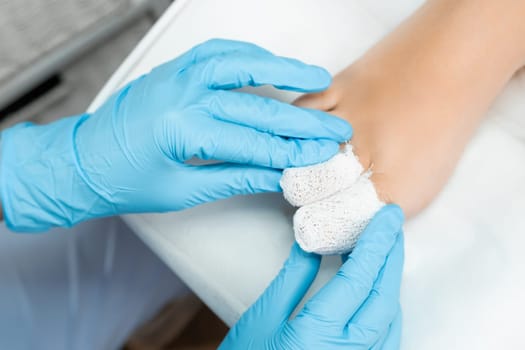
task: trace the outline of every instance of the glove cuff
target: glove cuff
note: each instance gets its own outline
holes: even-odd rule
[[[5,221],[9,229],[16,231],[34,232],[43,231],[56,226],[71,226],[79,222],[90,218],[108,215],[111,213],[111,205],[93,191],[84,180],[78,167],[73,139],[77,127],[89,115],[82,115],[63,119],[50,124],[40,126],[29,123],[19,124],[2,132],[2,141],[0,175],[1,196]]]

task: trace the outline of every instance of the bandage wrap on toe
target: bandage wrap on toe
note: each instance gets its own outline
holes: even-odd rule
[[[379,199],[373,184],[369,179],[370,173],[364,171],[349,144],[344,150],[326,162],[306,167],[285,169],[281,182],[284,196],[292,205],[300,207],[294,215],[293,223],[296,240],[303,250],[325,255],[346,253],[352,250],[360,234],[373,216],[384,204]]]
[[[284,171],[280,182],[285,199],[291,204],[298,207],[303,206],[328,197],[333,194],[349,187],[358,179],[363,171],[363,169],[357,158],[353,153],[350,146],[346,146],[345,151],[339,153],[327,161],[319,164],[298,168],[289,168]]]

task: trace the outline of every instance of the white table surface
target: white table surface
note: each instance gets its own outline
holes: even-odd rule
[[[429,209],[406,225],[406,262],[402,295],[404,315],[403,349],[468,349],[525,348],[521,329],[525,321],[525,256],[523,247],[525,242],[525,147],[523,143],[525,136],[525,78],[519,77],[510,84],[469,146],[449,184]],[[337,0],[326,2],[311,0],[220,0],[177,1],[169,9],[109,81],[92,105],[92,110],[119,87],[158,64],[177,56],[201,41],[214,37],[252,41],[283,55],[293,56],[323,66],[335,73],[350,63],[418,6],[420,0],[379,1]],[[148,245],[228,324],[232,324],[248,305],[252,303],[278,271],[286,257],[292,242],[291,219],[294,210],[284,202],[278,193],[234,198],[175,213],[125,216],[125,220]],[[336,258],[325,260],[314,289],[331,276],[339,263]],[[263,93],[289,101],[296,95],[262,89]]]

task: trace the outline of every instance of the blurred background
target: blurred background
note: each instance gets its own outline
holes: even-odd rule
[[[171,3],[171,0],[0,0],[0,130],[20,121],[30,120],[40,123],[45,123],[61,117],[82,114],[107,80]],[[134,350],[187,349],[199,350],[215,349],[227,331],[227,327],[208,310],[197,297],[191,295],[182,299],[174,300],[158,313],[156,317],[140,327],[130,337],[124,349]]]
[[[170,4],[171,0],[0,0],[0,115],[2,119],[2,127],[22,119],[30,118],[43,121],[47,121],[58,116],[64,116],[82,113],[108,78],[158,18]]]

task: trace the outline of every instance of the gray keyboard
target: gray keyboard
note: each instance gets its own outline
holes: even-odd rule
[[[0,86],[11,77],[51,51],[57,49],[83,31],[96,26],[97,22],[110,15],[118,15],[119,10],[129,5],[129,0],[0,0]]]

